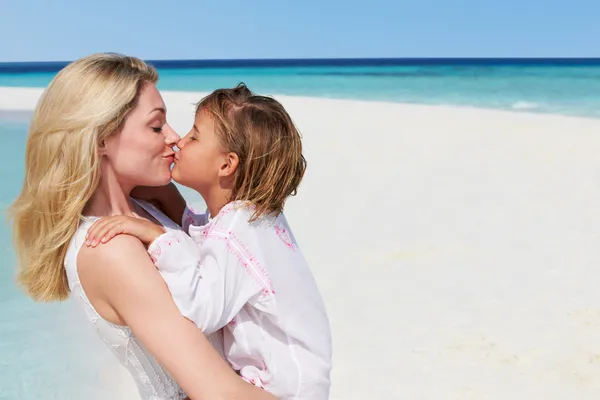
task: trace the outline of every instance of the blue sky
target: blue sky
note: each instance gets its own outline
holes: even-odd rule
[[[110,51],[125,53],[147,59],[315,58],[360,57],[600,57],[600,0],[372,0],[364,1],[344,0],[218,0],[206,1],[104,0],[0,0],[0,61],[26,61],[71,60],[93,52]]]

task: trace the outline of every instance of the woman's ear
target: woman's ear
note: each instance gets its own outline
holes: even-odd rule
[[[102,156],[106,154],[106,144],[104,140],[103,140],[99,143],[99,147],[98,152],[100,156]]]

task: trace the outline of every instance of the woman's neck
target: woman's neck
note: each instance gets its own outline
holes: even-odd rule
[[[109,167],[105,165],[101,165],[101,176],[99,184],[84,210],[84,215],[93,216],[133,215],[133,207],[129,196],[133,186],[124,185],[119,182],[113,170]]]

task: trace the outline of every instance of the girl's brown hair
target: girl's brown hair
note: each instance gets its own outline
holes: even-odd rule
[[[301,135],[289,115],[281,104],[272,98],[254,94],[242,83],[231,89],[219,89],[202,99],[197,105],[196,112],[207,112],[213,119],[217,136],[228,152],[236,153],[239,159],[239,164],[235,175],[231,201],[241,200],[249,202],[257,208],[251,222],[266,213],[278,214],[282,212],[285,201],[289,196],[296,194],[306,168],[306,161],[302,153]]]

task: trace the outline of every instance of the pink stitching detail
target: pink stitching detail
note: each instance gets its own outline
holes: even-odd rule
[[[223,216],[229,214],[234,208],[234,204],[232,203],[230,203],[226,205],[218,212],[217,216]]]
[[[260,264],[253,254],[237,236],[233,231],[227,231],[228,235],[233,238],[246,254],[247,258],[253,266],[254,265],[261,272],[267,283],[268,287],[267,292],[275,293],[274,289],[272,288],[272,284],[269,278],[268,273]]]
[[[186,225],[189,227],[191,225],[193,225],[194,220],[192,216],[193,215],[188,215],[184,223]]]
[[[173,243],[180,243],[179,238],[175,237],[171,239],[167,236],[166,238],[164,237],[159,238],[152,246],[152,250],[149,250],[149,254],[154,264],[159,260],[158,259],[162,253],[161,245],[165,245],[171,247]]]
[[[283,242],[287,247],[294,251],[295,251],[294,243],[293,242],[290,234],[287,229],[283,226],[283,224],[278,225],[280,226],[275,226],[275,231],[277,235]]]
[[[226,241],[228,250],[235,255],[248,272],[263,289],[263,294],[275,294],[272,284],[265,269],[260,264],[255,257],[237,237],[234,232],[214,227],[212,229],[208,229],[202,232],[203,238],[213,238]],[[244,254],[240,254],[232,245],[231,241],[235,242]],[[259,274],[254,273],[250,265],[258,270]],[[266,282],[261,281],[260,273]]]
[[[155,243],[152,247],[152,248],[149,252],[151,258],[153,262],[154,263],[156,263],[158,261],[158,257],[160,256],[162,251],[159,243]]]
[[[263,383],[261,378],[260,377],[256,378],[250,378],[250,379],[244,376],[242,376],[242,379],[249,383],[253,384],[253,385],[258,387],[264,389],[264,383]]]
[[[202,226],[206,225],[207,221],[206,218],[206,214],[198,214],[195,210],[188,206],[184,212],[183,225],[184,228],[188,227],[188,231],[190,226],[196,226],[194,227]]]

